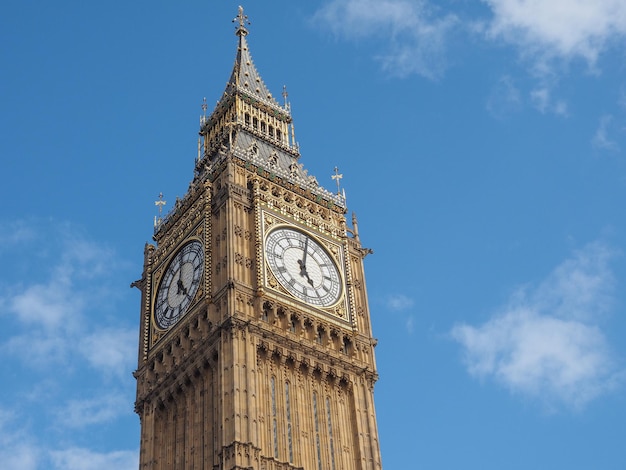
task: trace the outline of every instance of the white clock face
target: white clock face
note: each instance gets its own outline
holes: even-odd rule
[[[186,312],[198,289],[203,269],[204,252],[201,243],[197,241],[192,241],[183,246],[171,260],[160,283],[156,297],[154,313],[157,326],[162,329],[167,329],[174,325]]]
[[[342,283],[338,268],[326,250],[315,240],[303,232],[290,228],[278,228],[269,233],[265,242],[265,250],[266,258],[271,270],[280,284],[295,297],[309,304],[324,307],[331,306],[339,301],[342,291]]]

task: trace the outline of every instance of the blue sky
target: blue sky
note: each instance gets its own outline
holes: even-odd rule
[[[442,469],[626,469],[626,259],[626,69],[626,3],[619,0],[448,0],[337,0],[302,2],[282,1],[243,4],[251,21],[249,41],[256,67],[276,97],[287,85],[304,166],[327,188],[334,190],[333,167],[339,167],[350,210],[357,213],[362,242],[376,252],[365,261],[380,378],[375,393],[384,467]],[[0,461],[6,469],[137,469],[139,422],[133,411],[140,294],[128,286],[141,275],[144,242],[150,241],[157,196],[162,191],[170,206],[192,179],[202,98],[213,104],[224,90],[237,50],[232,22],[238,2],[77,2],[5,1],[0,16],[0,126],[0,201],[0,321]]]

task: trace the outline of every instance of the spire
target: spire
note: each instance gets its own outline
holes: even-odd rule
[[[300,157],[299,147],[296,141],[292,116],[286,86],[281,93],[285,104],[280,104],[272,95],[263,81],[252,60],[247,41],[249,20],[242,7],[239,7],[237,16],[233,19],[235,34],[238,38],[238,47],[234,65],[225,89],[212,113],[201,117],[200,135],[201,139],[200,149],[195,169],[195,177],[201,179],[218,171],[223,160],[232,156],[256,167],[261,173],[265,171],[284,182],[303,188],[341,208],[345,207],[344,198],[341,194],[334,194],[321,187],[316,179],[297,161]],[[338,183],[341,175],[333,177]],[[203,112],[207,111],[203,103]]]
[[[250,24],[240,5],[237,16],[232,20],[235,24],[235,34],[238,38],[238,47],[234,65],[225,89],[214,110],[210,116],[201,118],[200,134],[205,136],[205,154],[211,154],[213,150],[221,145],[223,136],[229,135],[229,149],[233,134],[244,128],[252,134],[282,147],[297,157],[299,153],[295,139],[292,119],[289,104],[281,105],[272,95],[253,63],[246,37],[248,33],[246,25]]]
[[[252,60],[246,38],[248,31],[246,27],[250,23],[241,6],[239,6],[238,15],[232,21],[236,24],[235,33],[239,38],[238,50],[235,62],[231,76],[228,82],[225,94],[229,94],[236,91],[239,91],[253,98],[259,99],[267,104],[277,107],[284,112],[284,110],[272,95],[259,74]]]

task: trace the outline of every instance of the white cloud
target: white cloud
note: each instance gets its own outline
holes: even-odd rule
[[[618,104],[621,109],[626,109],[626,88],[625,90],[623,86],[619,91]]]
[[[607,48],[610,43],[626,36],[626,1],[617,0],[483,0],[492,10],[494,15],[489,30],[492,37],[505,40],[521,48],[524,55],[538,59],[538,71],[550,60],[556,58],[568,61],[580,57],[593,67],[601,53]]]
[[[533,89],[530,93],[531,101],[536,109],[537,109],[542,113],[551,113],[566,117],[568,114],[568,108],[567,103],[563,100],[555,100],[553,97],[553,88],[550,86],[543,85]]]
[[[519,87],[515,83],[514,79],[507,75],[500,78],[500,79],[493,88],[488,98],[486,108],[492,116],[498,119],[503,119],[514,113],[521,111],[524,105],[525,101]],[[529,104],[543,114],[551,113],[565,118],[569,115],[567,102],[562,99],[554,98],[554,91],[556,87],[554,82],[545,77],[540,80],[540,84],[530,91],[529,96]]]
[[[56,411],[56,422],[69,428],[82,428],[91,425],[109,422],[122,415],[127,414],[132,411],[127,397],[122,394],[116,394],[110,393],[103,396],[98,396],[90,399],[74,400],[70,400],[61,408]]]
[[[15,412],[0,408],[0,467],[4,469],[17,470],[35,470],[52,468],[60,470],[106,470],[113,468],[120,470],[136,470],[139,464],[138,459],[138,451],[114,451],[106,453],[99,453],[85,448],[69,448],[61,450],[47,447],[37,442],[24,426],[22,417],[18,416]],[[108,421],[115,411],[102,411],[96,399],[91,402],[75,402],[71,414],[77,422],[86,421],[86,417],[80,417],[79,413],[85,413],[91,422],[85,424],[95,424]],[[111,395],[102,399],[108,408],[118,407],[127,404],[127,400]],[[58,418],[63,421],[68,421],[69,417],[58,414]],[[65,411],[71,411],[69,406]]]
[[[137,469],[137,451],[118,451],[106,453],[75,447],[74,441],[84,428],[105,424],[111,429],[119,419],[132,415],[132,393],[127,393],[133,381],[129,373],[136,356],[137,329],[119,322],[112,323],[116,317],[112,312],[118,299],[110,287],[114,276],[119,275],[121,264],[113,251],[92,240],[72,225],[52,221],[32,220],[0,224],[0,239],[12,244],[10,250],[0,251],[0,260],[4,268],[0,274],[0,317],[3,322],[3,334],[0,340],[0,358],[4,362],[8,377],[18,377],[13,387],[6,390],[6,404],[16,410],[11,413],[0,411],[0,467],[21,470],[37,470],[41,468],[96,470],[108,468]],[[76,395],[96,389],[99,396]],[[25,374],[20,370],[25,366],[32,368]],[[62,448],[56,441],[62,435]],[[18,416],[18,409],[25,415]]]
[[[8,300],[9,313],[15,314],[20,321],[29,325],[35,324],[46,329],[57,329],[63,324],[67,325],[73,323],[83,308],[83,300],[73,289],[71,281],[64,276],[60,277],[55,274],[44,284],[34,284],[14,293]]]
[[[37,237],[36,232],[28,221],[22,220],[15,221],[0,223],[0,253],[4,250],[13,249],[14,246],[34,240]]]
[[[88,335],[80,339],[79,344],[79,349],[92,366],[107,373],[127,373],[128,367],[136,361],[138,334],[134,328],[102,328],[96,332]]]
[[[414,318],[412,315],[408,317],[405,324],[407,330],[409,334],[412,334],[414,332],[415,324]]]
[[[499,119],[503,119],[512,114],[521,110],[523,105],[521,93],[514,81],[510,76],[502,76],[492,90],[487,102],[487,109],[492,116]]]
[[[593,242],[582,249],[574,252],[573,256],[555,268],[530,297],[530,302],[540,310],[560,318],[591,322],[601,320],[613,305],[613,294],[615,286],[615,281],[609,263],[618,253],[601,242]]]
[[[614,280],[608,265],[615,253],[602,243],[592,243],[559,266],[537,288],[520,290],[513,297],[510,302],[488,321],[477,327],[464,324],[456,324],[451,332],[453,338],[463,346],[466,365],[470,374],[482,378],[492,378],[514,392],[536,399],[549,406],[564,405],[579,409],[598,396],[611,390],[623,379],[624,374],[612,354],[610,346],[600,327],[601,322],[611,305]]]
[[[550,403],[555,399],[576,407],[581,406],[612,386],[612,363],[605,338],[599,329],[574,320],[564,320],[540,314],[530,308],[509,311],[492,319],[478,328],[465,325],[455,326],[452,336],[464,346],[469,373],[479,377],[492,376],[513,391],[522,393]]]
[[[415,325],[415,321],[413,315],[407,314],[406,312],[411,310],[414,305],[414,300],[406,295],[402,294],[392,294],[383,298],[385,308],[390,311],[398,312],[404,320],[406,331],[410,334],[414,333]]]
[[[0,459],[2,462],[3,468],[14,470],[35,470],[38,468],[39,456],[39,450],[36,448],[26,444],[20,443],[9,449],[4,449],[0,450]]]
[[[52,364],[57,364],[66,363],[71,350],[67,337],[63,334],[48,334],[33,330],[33,332],[16,335],[11,337],[2,345],[5,353],[11,354],[19,359],[28,366],[41,371],[47,371]]]
[[[0,408],[0,465],[4,468],[14,470],[37,470],[40,457],[40,451],[27,437],[24,430],[21,428],[20,423],[15,414],[10,411]]]
[[[136,470],[139,465],[138,451],[117,451],[106,453],[100,453],[82,448],[71,448],[66,450],[50,452],[51,458],[54,465],[54,469],[63,470],[109,470],[114,467],[117,470]]]
[[[622,44],[626,36],[626,2],[618,0],[482,0],[491,9],[492,17],[483,28],[488,38],[498,42],[504,42],[516,48],[531,72],[539,82],[530,92],[530,102],[540,112],[545,114],[550,113],[565,117],[569,116],[569,107],[567,101],[557,96],[559,78],[573,61],[581,61],[588,66],[588,70],[594,73],[598,73],[598,58],[613,45]],[[598,144],[602,145],[602,134],[598,138]]]
[[[318,11],[315,15],[314,20],[325,25],[336,34],[350,38],[381,37],[387,40],[377,58],[381,62],[383,69],[392,75],[403,77],[415,73],[430,79],[435,79],[441,76],[446,66],[445,53],[447,38],[457,21],[455,15],[447,15],[435,19],[432,9],[426,1],[385,0],[333,0]]]
[[[592,144],[594,148],[598,150],[614,152],[619,151],[619,145],[615,141],[611,139],[610,134],[613,130],[614,120],[612,115],[605,115],[600,118],[600,121],[598,127],[592,139]]]
[[[411,298],[405,295],[401,294],[395,294],[387,297],[386,301],[387,307],[391,310],[397,311],[401,311],[409,309],[413,306],[414,302]]]
[[[29,283],[11,278],[0,292],[0,315],[15,326],[5,336],[3,352],[12,354],[28,365],[37,368],[44,368],[53,363],[65,362],[70,356],[75,363],[77,353],[101,371],[108,367],[117,368],[123,364],[127,367],[134,354],[128,354],[131,334],[122,328],[110,329],[98,322],[86,318],[87,305],[94,314],[102,305],[108,306],[110,302],[102,303],[101,298],[111,299],[112,295],[107,292],[110,270],[116,268],[116,259],[111,250],[86,238],[75,228],[68,225],[51,222],[45,223],[34,221],[30,227],[23,223],[6,225],[3,236],[8,239],[19,239],[23,242],[17,252],[29,253],[29,256],[20,256],[20,260],[28,260],[32,265],[21,275],[27,280],[31,271],[36,279]],[[32,257],[33,247],[41,245],[36,237],[21,237],[18,233],[45,234],[47,251]],[[107,346],[112,348],[107,356],[98,357],[91,347]],[[7,227],[12,227],[15,232],[13,237]],[[98,333],[90,334],[90,329],[97,329]],[[127,355],[126,360],[122,360],[121,354]]]

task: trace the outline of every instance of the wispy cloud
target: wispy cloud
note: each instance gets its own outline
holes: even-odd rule
[[[513,392],[533,398],[550,407],[563,405],[574,408],[584,407],[588,402],[618,386],[624,378],[624,369],[617,361],[600,326],[612,304],[614,284],[609,262],[616,254],[603,243],[597,242],[585,247],[560,265],[538,287],[520,289],[500,311],[482,325],[456,324],[451,331],[451,336],[463,346],[465,363],[470,374],[477,377],[493,379]]]
[[[412,315],[408,317],[405,324],[406,329],[409,334],[411,334],[414,332],[415,324],[414,318]]]
[[[7,313],[12,314],[22,323],[31,325],[35,324],[46,330],[57,329],[62,326],[67,328],[74,324],[78,316],[84,307],[84,300],[73,290],[71,281],[66,274],[55,273],[44,284],[35,284],[24,287],[13,286],[13,294],[6,294]],[[59,272],[68,266],[61,266]]]
[[[78,343],[78,349],[88,361],[91,366],[105,373],[126,373],[131,364],[136,358],[136,352],[138,337],[137,331],[133,328],[103,328],[95,332],[87,335],[81,338]]]
[[[523,102],[522,95],[518,87],[515,83],[513,78],[507,75],[500,78],[500,79],[492,89],[486,105],[488,112],[494,117],[498,119],[504,119],[521,110],[523,106]]]
[[[464,31],[469,33],[484,32],[489,40],[503,41],[517,48],[522,56],[533,64],[535,73],[544,76],[552,74],[554,61],[565,63],[578,59],[585,61],[591,69],[595,69],[599,56],[611,46],[626,37],[626,3],[620,0],[529,0],[482,0],[491,13],[489,17],[462,17],[453,13],[443,13],[433,1],[381,0],[332,0],[318,10],[314,17],[315,21],[327,27],[340,36],[352,39],[373,38],[384,38],[379,58],[386,69],[402,76],[415,73],[430,78],[441,76],[447,62],[445,55],[447,44],[452,34]]]
[[[16,416],[12,412],[5,409],[0,409],[0,461],[3,468],[15,470],[35,470],[39,467],[40,451],[25,432]]]
[[[23,243],[29,242],[33,240],[37,237],[37,233],[29,222],[24,220],[17,220],[8,222],[0,223],[0,253],[4,250],[13,249],[14,246]]]
[[[432,80],[441,79],[451,63],[459,60],[458,55],[449,58],[449,50],[459,51],[460,38],[470,38],[472,44],[481,42],[514,49],[536,84],[522,93],[510,79],[501,80],[488,98],[487,109],[495,117],[501,119],[518,110],[525,101],[541,113],[569,117],[571,107],[566,97],[559,96],[559,84],[571,64],[578,62],[586,65],[588,72],[599,74],[599,58],[613,47],[622,47],[626,36],[626,2],[619,0],[481,0],[485,8],[445,8],[431,0],[330,0],[316,11],[313,18],[316,24],[332,31],[336,36],[350,40],[371,41],[374,58],[389,75],[401,77],[419,75]],[[600,128],[594,146],[611,145],[611,141],[605,140]]]
[[[125,413],[129,405],[127,399],[123,394],[108,393],[104,395],[100,395],[87,399],[78,399],[70,400],[55,411],[57,422],[69,428],[83,428],[90,425],[106,423],[111,421]]]
[[[608,46],[626,35],[626,3],[620,0],[553,0],[549,1],[535,0],[482,0],[492,9],[493,17],[488,29],[490,36],[499,40],[503,39],[520,48],[522,55],[535,61],[539,73],[554,59],[569,61],[577,58],[586,61],[591,68],[595,67],[598,57]]]
[[[410,334],[414,333],[415,323],[414,316],[409,313],[407,317],[407,312],[410,312],[414,305],[414,300],[410,297],[404,294],[392,294],[384,298],[384,303],[387,310],[399,313],[404,317],[406,331]]]
[[[389,74],[402,77],[413,74],[417,74],[430,79],[438,79],[446,68],[445,51],[448,37],[457,21],[456,16],[450,14],[439,17],[435,16],[434,9],[425,1],[383,0],[333,0],[318,10],[314,17],[314,21],[325,26],[338,35],[349,39],[382,37],[385,41],[381,45],[376,57],[380,62],[383,69]]]
[[[54,470],[108,470],[112,468],[119,470],[137,470],[139,463],[138,452],[132,451],[118,451],[106,453],[100,453],[82,448],[71,448],[66,450],[50,452]]]
[[[619,151],[619,146],[616,141],[612,139],[610,134],[613,132],[614,120],[612,115],[605,115],[600,118],[599,124],[594,134],[592,140],[592,145],[596,150],[614,152]]]
[[[0,409],[0,467],[21,470],[33,470],[41,468],[75,469],[137,468],[137,451],[122,451],[103,454],[73,446],[71,431],[107,423],[132,415],[132,382],[130,371],[136,358],[137,327],[116,321],[111,313],[118,299],[112,284],[124,267],[113,250],[91,239],[71,224],[52,221],[32,220],[0,223],[0,238],[12,244],[11,250],[0,251],[0,261],[5,268],[0,276],[0,318],[3,322],[3,333],[0,342],[0,359],[5,365],[4,371],[14,379],[12,388],[7,388],[3,396],[4,409]],[[65,436],[62,443],[54,441],[59,432]],[[24,367],[29,368],[27,375],[22,373]]]
[[[403,294],[395,294],[389,295],[386,299],[386,304],[388,309],[395,311],[402,311],[410,309],[414,304],[413,299]]]
[[[29,279],[30,272],[35,273],[31,282],[13,278],[5,279],[0,294],[0,314],[13,328],[5,329],[4,354],[10,353],[30,367],[44,367],[56,362],[63,361],[75,354],[99,368],[110,367],[118,371],[122,365],[120,353],[126,356],[125,367],[134,354],[128,354],[130,346],[137,340],[130,330],[118,327],[112,330],[97,320],[87,318],[87,307],[92,314],[100,309],[99,305],[110,304],[99,300],[115,298],[108,290],[112,270],[116,268],[116,258],[112,250],[81,235],[79,230],[64,224],[38,221],[28,225],[24,223],[5,224],[2,231],[7,239],[21,239],[20,248],[15,250],[22,253],[32,253],[32,247],[40,244],[37,236],[20,237],[18,233],[37,234],[45,233],[48,252],[35,259],[30,255],[20,256],[21,260],[29,259],[32,264],[23,277]],[[106,346],[117,348],[105,358],[97,357],[90,346]],[[10,266],[12,260],[5,260],[5,266]],[[11,227],[16,235],[11,235]]]
[[[552,78],[542,77],[537,85],[527,94],[522,92],[511,76],[505,75],[494,85],[488,98],[486,107],[489,113],[494,117],[498,119],[504,119],[520,111],[528,104],[543,114],[552,114],[563,117],[568,117],[569,114],[567,102],[563,99],[555,97],[556,79]]]
[[[537,87],[530,92],[531,101],[534,107],[543,114],[552,113],[564,117],[568,117],[568,106],[565,100],[561,99],[555,99],[553,95],[553,86],[543,84],[543,85]]]

